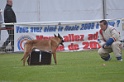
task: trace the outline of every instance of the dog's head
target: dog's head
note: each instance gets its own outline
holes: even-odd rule
[[[60,40],[59,45],[60,43],[63,47],[64,46],[63,42],[64,42],[63,38],[61,37],[59,33],[58,32],[58,36],[57,37],[54,33],[54,36],[59,38]]]

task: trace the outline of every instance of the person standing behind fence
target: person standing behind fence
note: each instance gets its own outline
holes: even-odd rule
[[[122,61],[123,59],[122,58],[121,45],[120,38],[120,34],[113,26],[109,26],[106,20],[101,20],[100,22],[100,26],[101,28],[99,32],[99,37],[98,42],[100,43],[101,47],[98,51],[98,53],[101,57],[103,60],[108,61],[112,58],[111,57],[109,53],[113,52],[115,55],[118,61]]]
[[[4,22],[7,23],[16,23],[16,16],[12,8],[13,2],[12,0],[7,0],[7,3],[4,10]],[[12,51],[14,51],[14,30],[8,30],[7,31],[9,35],[9,36],[0,49],[1,49],[6,51],[6,47],[11,41]],[[8,27],[8,29],[13,28],[14,29],[14,25],[5,25],[7,29]]]

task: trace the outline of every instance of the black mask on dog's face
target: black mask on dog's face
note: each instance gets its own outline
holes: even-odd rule
[[[63,39],[60,44],[63,46],[64,46],[63,42],[65,41]]]
[[[64,42],[63,38],[61,37],[59,33],[58,34],[58,38],[60,38],[61,42],[58,44],[62,44],[60,45],[64,46],[63,42]],[[56,36],[55,33],[54,36]]]

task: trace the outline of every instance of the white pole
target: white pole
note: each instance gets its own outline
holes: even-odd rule
[[[102,0],[103,2],[103,19],[107,19],[107,14],[108,16],[107,12],[107,9],[106,0]]]

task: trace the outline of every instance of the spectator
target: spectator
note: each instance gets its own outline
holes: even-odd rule
[[[6,6],[4,10],[4,22],[7,23],[16,23],[16,16],[12,8],[13,2],[12,0],[7,0],[7,2]],[[6,50],[6,47],[11,41],[12,51],[14,51],[14,30],[8,30],[7,31],[9,35],[9,36],[0,49],[3,50],[7,51]],[[14,29],[14,25],[6,25],[5,24],[6,28],[10,29],[13,28]]]
[[[107,21],[105,20],[101,20],[100,22],[100,26],[101,28],[99,32],[99,39],[98,40],[101,46],[101,47],[98,51],[98,53],[101,57],[103,60],[108,61],[112,58],[111,57],[109,53],[113,52],[115,55],[118,61],[122,61],[122,57],[121,48],[120,35],[118,31],[117,33],[117,30],[113,27],[108,25]]]

